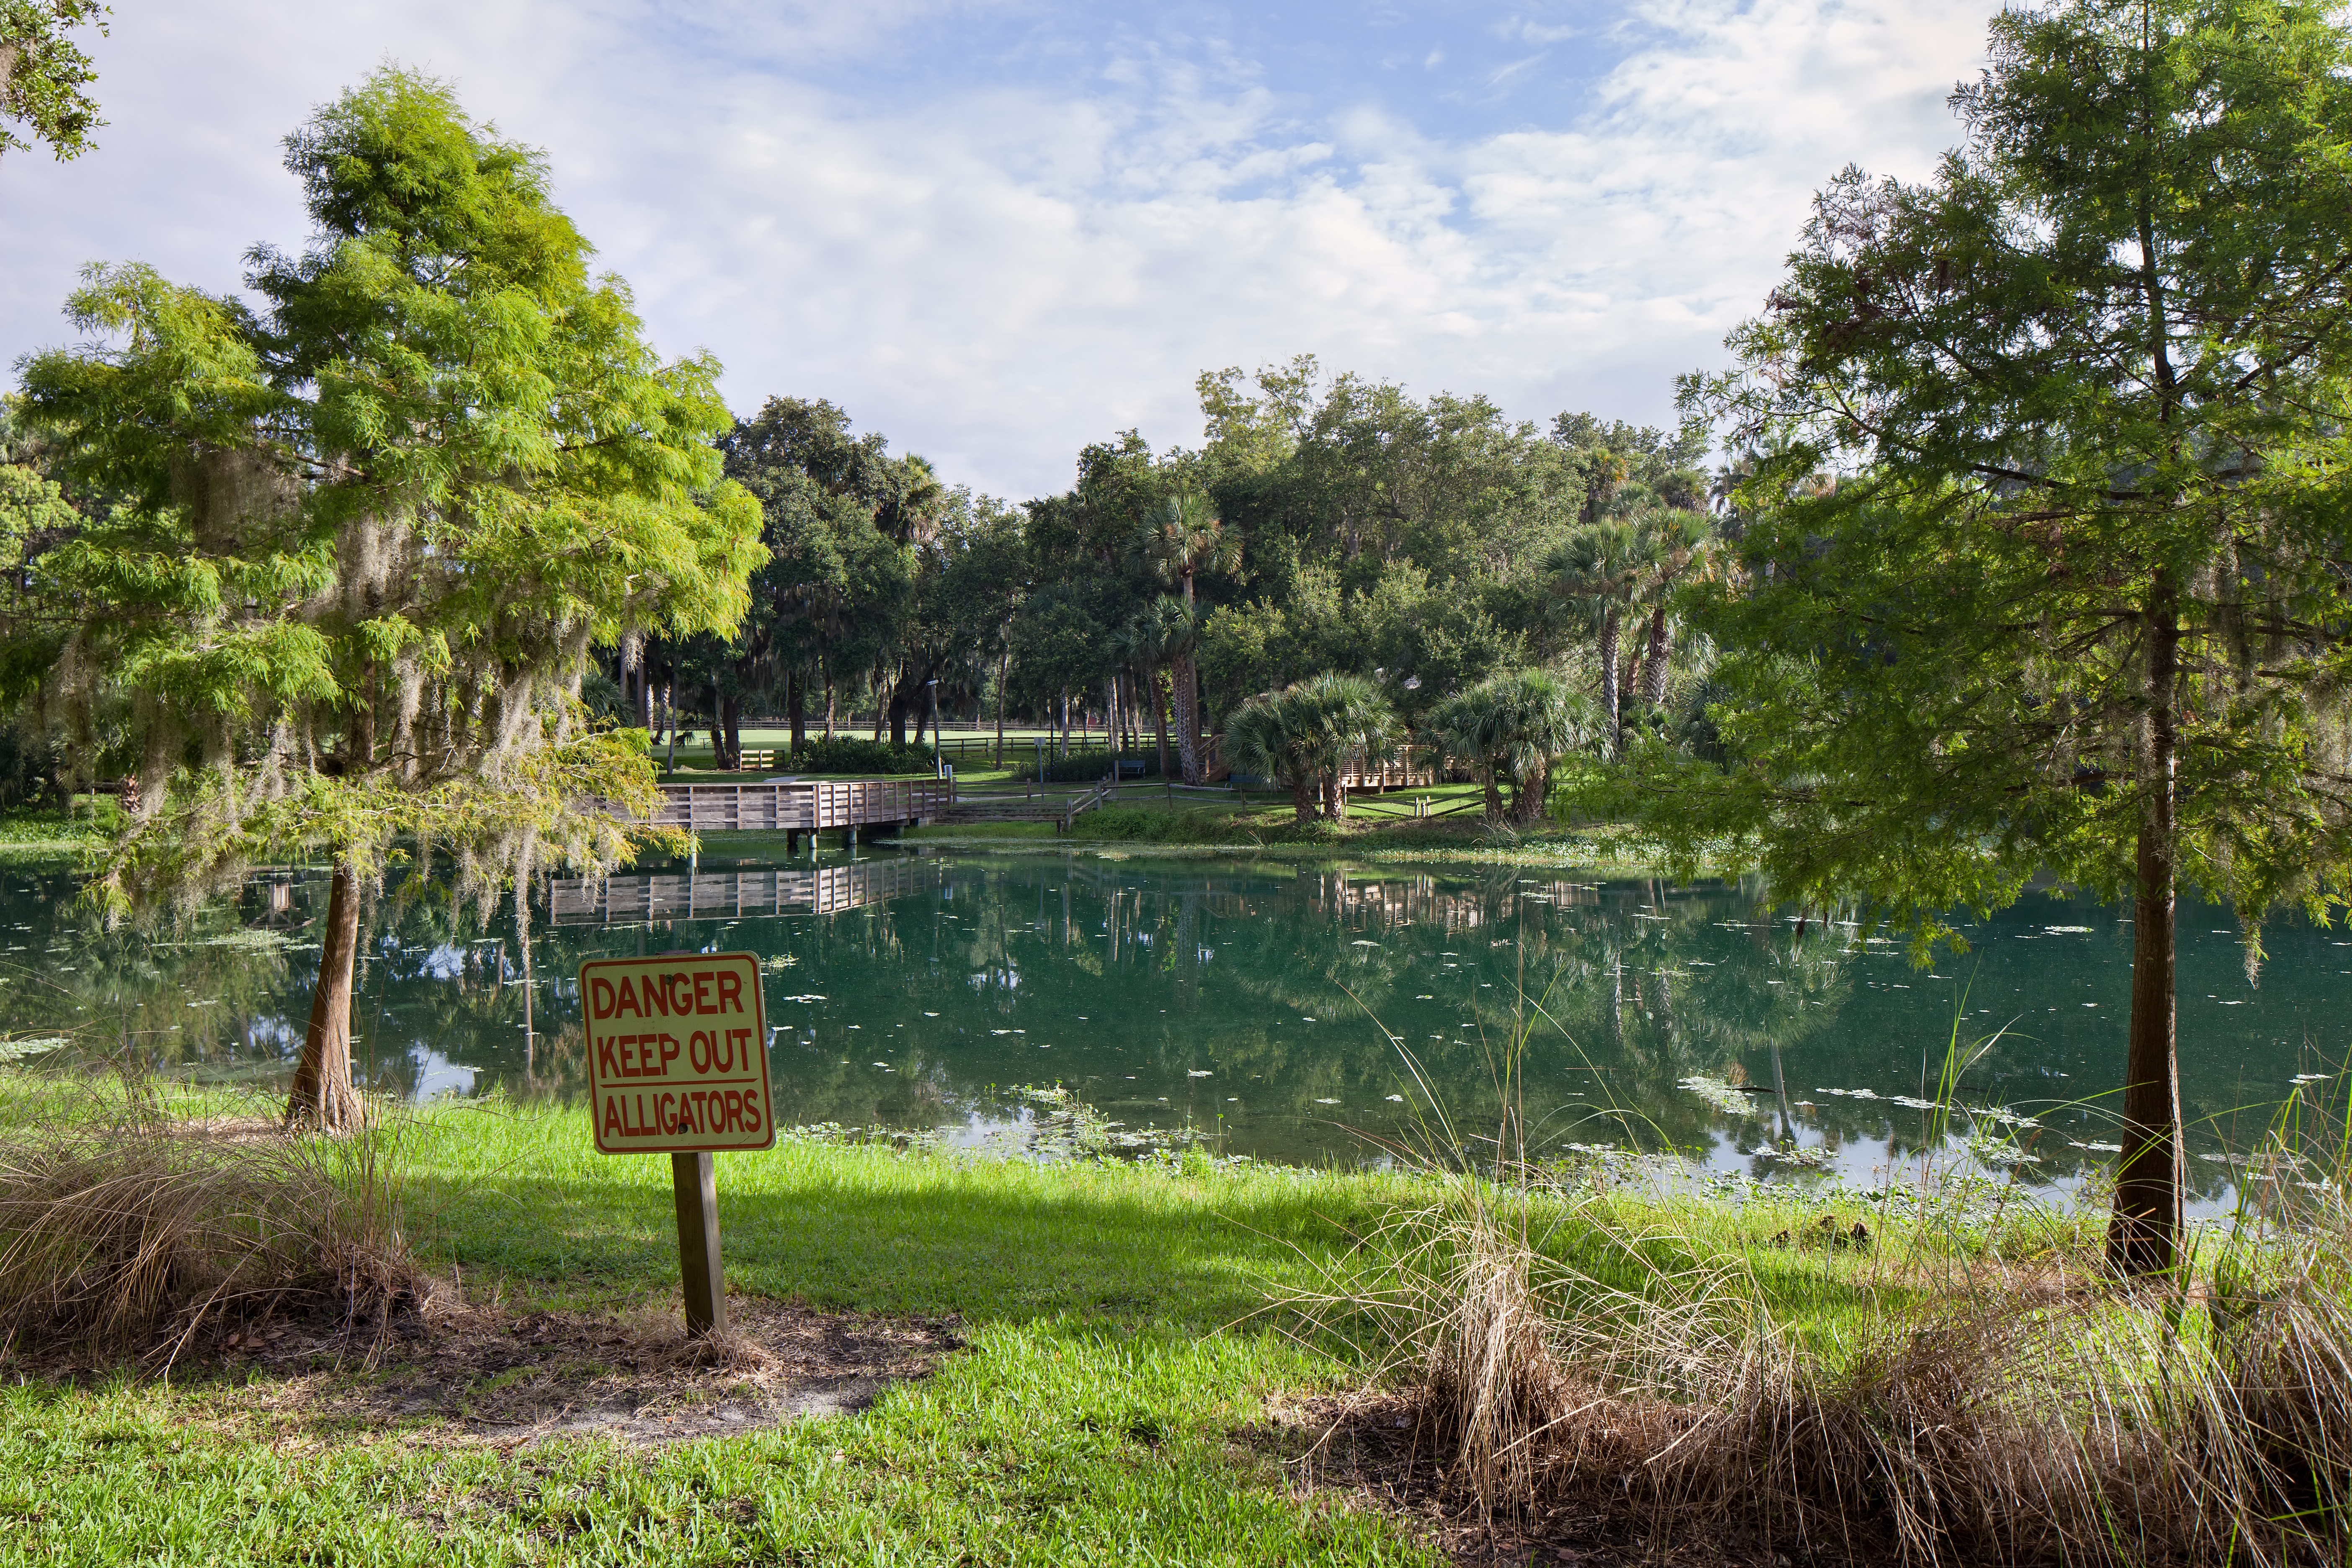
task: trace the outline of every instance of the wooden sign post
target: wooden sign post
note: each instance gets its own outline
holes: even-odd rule
[[[713,1152],[769,1150],[775,1141],[759,958],[750,952],[667,954],[652,958],[591,960],[580,967],[595,1147],[604,1153],[669,1153],[671,1160],[688,1331],[697,1338],[725,1329],[725,1293],[720,1255]]]

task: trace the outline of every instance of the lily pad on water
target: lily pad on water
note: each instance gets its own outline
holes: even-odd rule
[[[68,1037],[52,1036],[13,1039],[0,1039],[0,1062],[21,1060],[58,1049],[69,1044]]]
[[[1744,1116],[1753,1114],[1755,1108],[1747,1096],[1722,1079],[1701,1074],[1690,1076],[1679,1080],[1679,1087],[1697,1096],[1717,1110],[1729,1114]]]

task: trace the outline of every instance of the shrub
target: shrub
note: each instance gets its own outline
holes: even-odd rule
[[[378,1132],[343,1140],[290,1135],[266,1122],[222,1138],[217,1128],[177,1121],[135,1089],[120,1106],[89,1110],[90,1085],[78,1083],[64,1091],[81,1102],[55,1118],[32,1119],[0,1140],[0,1344],[128,1348],[156,1338],[173,1348],[210,1321],[261,1315],[292,1305],[331,1306],[349,1326],[372,1318],[380,1327],[395,1303],[418,1300],[424,1284],[403,1238]]]
[[[863,738],[837,734],[833,739],[810,739],[788,765],[794,772],[811,773],[930,774],[933,771],[933,755],[929,746],[900,746]],[[786,765],[780,756],[780,766]]]
[[[1109,775],[1114,755],[1104,750],[1076,751],[1066,758],[1046,757],[1044,782],[1072,783],[1098,782]],[[1156,752],[1148,752],[1139,757],[1121,752],[1117,759],[1129,764],[1128,777],[1157,778],[1160,776]],[[1034,780],[1037,771],[1034,752],[1025,761],[1008,744],[1007,758],[1015,769],[1014,777]],[[1131,771],[1139,760],[1143,770],[1139,775]]]

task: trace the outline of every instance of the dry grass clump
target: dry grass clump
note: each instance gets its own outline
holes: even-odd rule
[[[79,1084],[69,1115],[25,1118],[0,1132],[0,1349],[37,1354],[56,1350],[143,1351],[168,1360],[205,1327],[261,1313],[333,1308],[348,1327],[383,1326],[396,1303],[417,1300],[424,1282],[405,1247],[381,1132],[342,1139],[221,1130],[174,1119],[153,1093],[134,1087],[96,1111],[91,1099],[111,1091]]]
[[[1665,1546],[1709,1539],[1857,1562],[2280,1564],[2347,1560],[2352,1545],[2352,1207],[2326,1195],[2230,1237],[2220,1266],[2159,1288],[2126,1288],[2044,1257],[2030,1270],[1956,1250],[1880,1246],[1867,1263],[1851,1259],[1843,1300],[1792,1303],[1766,1244],[1665,1230],[1654,1209],[1643,1230],[1620,1205],[1473,1177],[1455,1177],[1444,1202],[1400,1217],[1307,1305],[1325,1327],[1347,1331],[1383,1359],[1387,1384],[1408,1391],[1450,1492],[1490,1518],[1607,1520],[1618,1539]]]

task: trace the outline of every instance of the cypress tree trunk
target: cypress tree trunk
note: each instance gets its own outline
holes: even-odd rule
[[[286,1122],[334,1132],[357,1127],[362,1119],[363,1106],[352,1080],[351,1016],[360,902],[355,876],[345,859],[338,858],[332,875],[320,970],[309,1023],[288,1106]]]
[[[807,680],[805,673],[795,671],[788,677],[788,712],[790,726],[790,748],[793,756],[796,761],[805,746]]]
[[[736,692],[727,692],[720,697],[720,717],[725,737],[725,766],[731,770],[740,766],[741,752],[740,727],[740,696]]]
[[[2108,1265],[2118,1273],[2140,1277],[2171,1269],[2181,1225],[2184,1176],[2177,1055],[2175,798],[2177,755],[2174,706],[2178,689],[2179,627],[2169,584],[2160,584],[2147,623],[2147,710],[2142,721],[2142,814],[2137,841],[2134,961],[2120,1157],[2107,1245]]]

